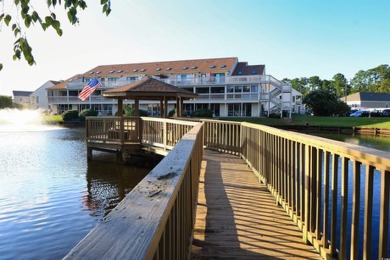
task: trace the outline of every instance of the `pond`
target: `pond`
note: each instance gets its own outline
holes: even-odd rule
[[[133,188],[151,170],[146,168],[137,168],[118,164],[114,162],[116,156],[109,154],[94,154],[94,161],[87,161],[86,145],[84,140],[85,132],[83,128],[72,129],[53,127],[36,127],[18,130],[0,126],[0,259],[61,259]]]

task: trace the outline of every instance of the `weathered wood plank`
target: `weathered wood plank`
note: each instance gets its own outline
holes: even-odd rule
[[[293,222],[283,209],[275,204],[275,200],[266,187],[258,182],[257,178],[247,166],[241,158],[233,156],[210,151],[206,151],[204,155],[205,161],[200,178],[197,212],[192,249],[192,259],[199,259],[209,258],[213,259],[226,258],[251,258],[272,257],[293,259],[298,258],[322,259],[316,251],[313,246],[302,243],[302,237],[301,233]]]

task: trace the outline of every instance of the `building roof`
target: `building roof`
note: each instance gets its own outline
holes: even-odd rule
[[[102,95],[107,98],[121,98],[132,99],[136,98],[146,100],[162,100],[163,98],[168,99],[175,99],[179,97],[186,99],[189,99],[197,97],[197,95],[187,90],[180,88],[176,87],[172,85],[150,77],[145,77],[140,80],[120,87],[103,91]]]
[[[23,97],[27,97],[29,96],[34,92],[30,91],[13,91],[13,95],[14,97],[16,96]]]
[[[347,96],[347,101],[390,101],[390,94],[388,93],[383,93],[365,92],[358,92]],[[344,96],[343,101],[345,98]]]
[[[153,75],[166,75],[177,74],[200,73],[224,73],[232,70],[238,61],[238,58],[232,57],[227,58],[222,58],[200,59],[189,60],[167,61],[143,63],[122,64],[104,65],[98,66],[80,75],[86,77],[120,77],[126,75],[126,76]]]
[[[265,65],[248,65],[248,63],[246,62],[239,62],[235,68],[232,74],[233,76],[250,75],[263,75],[264,73]]]

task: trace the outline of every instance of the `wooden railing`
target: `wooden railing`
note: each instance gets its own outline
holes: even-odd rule
[[[259,178],[265,184],[275,197],[277,202],[284,208],[302,231],[304,241],[312,243],[317,250],[324,257],[337,257],[341,259],[356,259],[360,258],[369,259],[390,258],[389,249],[390,157],[390,153],[307,135],[295,133],[264,126],[246,123],[241,123],[240,130],[240,143],[229,143],[228,150],[232,152],[240,151],[240,155],[248,164]],[[211,138],[211,147],[223,149],[225,140],[238,139],[235,132],[226,131],[225,129],[235,128],[238,123],[205,120],[205,140]],[[223,138],[214,137],[225,133],[229,136]]]
[[[137,117],[113,117],[87,117],[86,122],[86,137],[88,141],[99,141],[103,142],[107,141],[124,143],[127,142],[141,142],[141,132],[140,123],[141,118]]]
[[[184,135],[185,134],[196,125],[200,123],[197,122],[183,121],[168,119],[142,117],[142,145],[147,146],[159,147],[164,149],[171,150]]]

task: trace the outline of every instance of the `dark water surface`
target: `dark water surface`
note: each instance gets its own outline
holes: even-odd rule
[[[32,131],[9,131],[0,129],[0,259],[61,259],[148,173],[150,169],[130,167],[113,163],[112,155],[103,154],[93,155],[97,160],[87,162],[86,146],[84,139],[85,129],[46,128]]]

